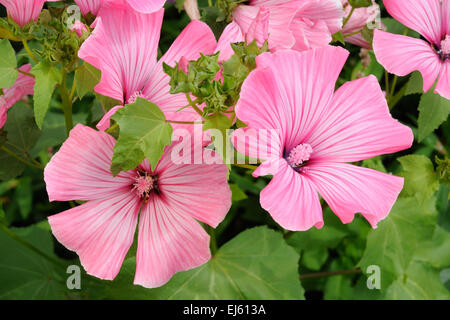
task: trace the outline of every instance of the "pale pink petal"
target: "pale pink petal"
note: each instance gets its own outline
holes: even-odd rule
[[[81,21],[77,20],[73,25],[71,29],[71,31],[76,33],[78,37],[82,37],[84,32],[86,32],[88,31],[87,28]]]
[[[9,88],[3,89],[3,96],[0,96],[0,129],[3,127],[6,121],[7,114],[7,110],[17,103],[21,99],[28,95],[33,95],[34,91],[34,86],[35,82],[34,78],[26,75],[20,72],[14,84]],[[29,63],[20,67],[19,70],[24,72],[29,73],[32,67]]]
[[[143,13],[152,13],[162,8],[166,0],[126,0],[131,7],[132,7],[136,10]]]
[[[448,99],[450,99],[450,59],[447,59],[447,60],[444,64],[438,81],[435,90],[435,92]]]
[[[252,42],[255,38],[260,47],[269,37],[269,23],[270,13],[268,9],[264,7],[259,8],[245,5],[239,5],[233,12],[233,21],[237,23],[240,27],[245,38],[247,42]]]
[[[414,137],[410,128],[401,124],[390,115],[385,96],[381,89],[377,79],[373,76],[364,78],[349,82],[340,87],[334,95],[332,101],[322,119],[312,135],[307,141],[313,148],[312,160],[317,160],[345,162],[355,162],[384,154],[394,153],[411,147]]]
[[[44,172],[44,176],[50,201],[91,200],[107,198],[109,194],[119,191],[126,192],[133,184],[134,172],[123,172],[115,177],[111,174],[110,169],[115,141],[111,136],[103,132],[99,132],[86,126],[80,124],[71,130],[69,138],[65,141],[59,151],[55,154],[47,165]]]
[[[42,10],[44,3],[47,1],[45,0],[0,0],[0,4],[5,5],[7,12],[18,25],[22,27],[32,20],[37,20]],[[46,0],[49,2],[54,2],[60,0]]]
[[[283,144],[280,138],[281,134],[281,130],[269,130],[261,129],[257,130],[253,128],[241,128],[234,131],[232,137],[232,142],[235,149],[240,153],[254,159],[268,160],[283,157]]]
[[[171,66],[175,66],[176,62],[182,60],[195,60],[199,58],[201,53],[206,55],[214,53],[217,45],[213,32],[205,23],[195,20],[190,23],[180,34],[169,49],[160,60],[150,74],[142,93],[148,100],[158,105],[165,114],[168,119],[179,121],[194,121],[200,116],[191,108],[185,108],[183,111],[175,112],[188,104],[185,94],[170,94],[170,77],[163,72],[162,63],[164,62]],[[186,125],[182,126],[174,125],[174,128],[185,127]]]
[[[224,164],[219,155],[207,149],[202,149],[200,144],[198,149],[194,148],[194,144],[190,143],[181,155],[177,147],[184,147],[179,144],[175,144],[165,150],[164,154],[154,171],[158,176],[158,183],[165,202],[175,212],[182,213],[215,227],[222,221],[229,210],[231,205],[231,192],[227,180],[227,166]],[[212,159],[210,163],[205,162],[208,159]],[[200,155],[195,153],[200,150]]]
[[[79,52],[79,57],[102,71],[101,81],[95,88],[96,92],[113,98],[124,103],[132,96],[141,91],[148,80],[156,62],[160,32],[164,11],[163,9],[151,14],[144,14],[136,12],[126,4],[119,2],[107,2],[102,7],[96,21],[96,26],[92,34],[83,44]]]
[[[314,226],[320,229],[323,225],[322,209],[320,203],[318,194],[314,186],[303,176],[291,168],[286,161],[281,161],[278,170],[271,181],[262,191],[260,195],[260,202],[262,207],[269,212],[274,220],[285,229],[293,231],[304,231],[309,229]]]
[[[300,8],[296,16],[301,19],[308,19],[314,21],[322,20],[327,24],[329,31],[333,34],[341,30],[343,22],[344,12],[342,4],[339,0],[318,0],[298,1],[292,1],[299,4],[298,5]]]
[[[371,46],[363,36],[360,33],[358,34],[346,37],[345,40],[347,42],[366,49],[370,49],[372,48]]]
[[[48,218],[53,234],[60,243],[70,250],[74,251],[78,254],[81,263],[87,273],[102,279],[111,280],[115,278],[130,247],[133,243],[139,209],[141,204],[134,191],[111,194],[105,199],[91,201]]]
[[[75,0],[75,2],[79,7],[81,11],[82,14],[85,15],[89,13],[89,12],[93,14],[93,15],[97,15],[98,12],[101,6],[107,0]]]
[[[134,283],[149,288],[159,287],[166,283],[176,272],[187,270],[197,267],[207,262],[211,256],[209,246],[209,236],[201,226],[192,218],[174,210],[166,202],[164,198],[156,195],[150,197],[148,203],[144,206],[140,215],[138,245],[136,260],[136,271]]]
[[[245,40],[244,35],[241,29],[237,23],[233,22],[227,25],[218,41],[217,47],[216,48],[216,52],[220,52],[219,61],[225,61],[229,59],[234,53],[234,52],[230,44],[233,43],[242,42]]]
[[[379,30],[375,30],[374,35],[373,46],[376,57],[379,63],[384,66],[388,72],[401,76],[405,76],[416,70],[421,72],[424,82],[424,91],[427,91],[431,88],[439,74],[442,66],[442,62],[430,44],[422,40],[400,35],[392,34]]]
[[[257,57],[257,69],[251,73],[244,83],[241,92],[241,96],[236,108],[237,117],[252,128],[259,129],[281,129],[281,139],[285,144],[286,149],[292,149],[310,136],[318,122],[323,116],[325,110],[333,95],[336,80],[348,56],[348,51],[338,47],[327,46],[327,47],[301,52],[291,51],[279,51],[273,54],[265,53]]]
[[[435,44],[439,44],[441,40],[443,29],[442,31],[441,8],[441,0],[384,0],[385,7],[391,16],[409,28],[418,32],[430,42]]]
[[[295,15],[295,11],[288,7],[277,6],[279,7],[272,7],[268,10],[270,11],[268,43],[271,50],[288,49],[292,48],[295,43],[295,39],[294,34],[288,27],[294,20]]]
[[[96,126],[98,130],[103,131],[107,130],[110,127],[111,123],[111,118],[116,112],[118,110],[121,108],[123,108],[123,106],[119,105],[112,108],[107,112],[105,114]]]
[[[297,20],[292,23],[290,27],[295,37],[295,44],[292,49],[300,51],[307,50],[313,48],[318,48],[326,46],[332,41],[332,36],[325,22],[321,20],[315,22],[303,20]]]
[[[443,33],[446,33],[446,35],[450,35],[450,3],[448,0],[442,2],[442,17],[443,29]]]
[[[369,169],[341,163],[311,163],[303,175],[311,181],[335,214],[340,218],[343,223],[350,223],[353,219],[355,213],[361,213],[375,229],[378,222],[384,219],[389,213],[399,194],[403,187],[403,178],[398,177]]]

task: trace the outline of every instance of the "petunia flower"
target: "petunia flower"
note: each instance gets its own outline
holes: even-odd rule
[[[140,12],[145,13],[151,13],[156,11],[162,8],[166,0],[126,0],[131,7]],[[75,0],[75,3],[79,6],[82,13],[84,15],[91,13],[94,15],[97,15],[101,7],[105,2],[110,1],[117,1],[115,0]]]
[[[232,13],[233,21],[237,23],[245,35],[249,34],[260,42],[268,40],[269,47],[272,51],[282,49],[293,49],[301,51],[312,48],[325,46],[331,42],[333,33],[337,32],[341,29],[344,12],[341,3],[335,0],[251,0],[249,5],[239,5]]]
[[[33,95],[34,89],[35,79],[29,76],[19,72],[17,79],[11,88],[3,89],[3,94],[0,98],[0,129],[3,127],[7,119],[7,112],[9,108],[10,108],[27,95]],[[32,67],[29,63],[20,67],[19,70],[26,73],[30,72]]]
[[[79,124],[70,133],[69,137],[45,168],[44,176],[50,201],[66,201],[73,200],[88,201],[83,204],[48,218],[54,236],[66,247],[76,252],[87,273],[102,279],[113,280],[118,273],[125,257],[132,244],[139,218],[137,245],[135,284],[150,288],[160,286],[166,283],[174,273],[199,266],[210,260],[209,236],[196,219],[215,228],[223,219],[231,206],[231,192],[227,183],[227,168],[222,164],[176,164],[172,161],[171,156],[177,145],[168,146],[157,166],[151,171],[148,161],[144,161],[137,169],[125,172],[113,177],[109,170],[111,163],[115,141],[110,135]],[[180,158],[180,163],[191,163],[188,151]],[[204,149],[204,156],[215,157],[212,151]]]
[[[366,25],[373,24],[373,28],[382,28],[383,26],[381,22],[380,15],[380,8],[378,4],[373,0],[372,1],[372,5],[368,7],[356,8],[348,21],[342,30],[342,34],[351,34],[358,31],[363,29]],[[367,49],[371,49],[370,45],[359,32],[358,34],[352,35],[345,38],[345,41],[353,44]],[[352,7],[347,0],[341,0],[345,12],[345,16],[349,15]]]
[[[6,8],[8,13],[11,17],[18,25],[22,27],[32,20],[36,20],[39,16],[45,2],[55,2],[60,0],[0,0],[0,4],[4,5]]]
[[[95,87],[95,91],[103,95],[111,97],[121,102],[121,105],[112,108],[99,123],[97,127],[103,131],[110,126],[110,118],[116,110],[127,104],[133,103],[137,97],[142,97],[158,105],[169,120],[176,120],[181,118],[185,121],[195,121],[199,115],[191,108],[186,108],[180,112],[176,112],[189,103],[184,94],[170,95],[169,76],[164,73],[162,66],[163,61],[172,66],[183,57],[188,60],[195,60],[200,56],[200,52],[207,54],[213,53],[217,45],[213,32],[205,23],[198,21],[192,21],[181,33],[161,59],[157,61],[158,46],[164,10],[160,9],[156,13],[147,14],[136,12],[124,0],[106,3],[99,12],[94,31],[83,44],[79,52],[79,57],[102,71],[100,83]],[[184,126],[175,124],[174,128]]]
[[[319,199],[319,193],[343,223],[351,222],[355,213],[360,213],[374,226],[388,215],[403,186],[403,178],[352,165],[346,162],[356,162],[383,154],[393,153],[410,147],[413,140],[412,131],[391,117],[384,95],[375,77],[371,76],[346,83],[334,92],[336,81],[349,54],[344,48],[327,46],[302,52],[287,50],[263,54],[257,57],[257,67],[244,82],[240,99],[235,109],[237,117],[249,126],[235,131],[233,137],[235,148],[241,153],[254,157],[255,151],[263,162],[252,174],[256,177],[270,174],[274,177],[260,195],[260,203],[283,228],[291,230],[307,230],[314,226],[320,229],[323,225],[322,211]],[[267,135],[261,135],[263,131],[274,132],[269,145]]]
[[[373,44],[374,51],[377,59],[389,72],[400,76],[405,76],[416,70],[421,72],[423,79],[423,91],[428,91],[438,78],[437,83],[434,91],[444,97],[450,100],[450,1],[446,0],[384,0],[385,7],[392,16],[407,27],[420,33],[425,40],[389,33],[375,29]]]

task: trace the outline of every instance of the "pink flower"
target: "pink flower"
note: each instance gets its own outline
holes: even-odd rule
[[[170,95],[169,76],[163,72],[162,63],[164,62],[172,66],[183,57],[188,60],[195,60],[200,56],[200,52],[207,54],[214,52],[217,44],[213,33],[205,23],[198,21],[193,21],[186,27],[159,61],[157,61],[158,45],[164,10],[161,9],[151,14],[145,14],[134,11],[125,1],[107,2],[99,12],[94,30],[90,37],[84,42],[79,52],[79,57],[102,71],[101,81],[95,88],[96,92],[120,101],[122,105],[115,107],[109,111],[99,123],[97,128],[104,130],[109,127],[110,117],[124,104],[133,103],[137,97],[143,97],[159,106],[169,120],[195,121],[199,116],[191,107],[179,112],[175,112],[188,104],[184,94]],[[174,127],[193,126],[185,125],[174,125]]]
[[[6,8],[8,13],[17,24],[22,27],[32,20],[36,20],[39,16],[45,2],[54,2],[60,0],[0,0],[0,4],[4,5]]]
[[[126,0],[130,6],[131,6],[137,11],[144,13],[151,13],[156,11],[162,8],[166,0]],[[115,0],[75,0],[76,4],[79,6],[82,13],[84,15],[88,14],[90,11],[93,15],[97,15],[99,11],[102,4],[108,1],[117,1]]]
[[[111,280],[115,278],[133,241],[140,211],[136,265],[136,273],[134,283],[147,287],[157,287],[166,283],[174,273],[199,266],[210,260],[209,236],[195,219],[214,227],[223,220],[231,205],[231,192],[227,183],[227,168],[222,164],[207,165],[199,164],[174,164],[171,160],[171,154],[176,144],[166,148],[164,155],[156,167],[151,171],[148,161],[144,161],[137,169],[125,172],[113,177],[109,170],[111,163],[115,141],[111,136],[82,125],[77,125],[71,132],[68,138],[46,167],[44,176],[50,201],[60,201],[79,200],[88,202],[48,218],[53,233],[60,243],[79,254],[81,263],[88,274],[104,279]],[[211,151],[204,149],[204,156],[215,157]],[[183,158],[184,163],[193,163],[187,159],[187,153]]]
[[[356,32],[363,29],[366,25],[371,24],[373,25],[373,29],[377,27],[380,28],[382,27],[380,16],[380,8],[378,4],[373,0],[372,1],[373,5],[368,7],[358,8],[355,9],[351,17],[348,21],[344,27],[342,31],[343,34],[350,34]],[[345,41],[360,46],[364,48],[371,49],[370,45],[363,37],[360,33],[347,37],[346,37]],[[344,7],[345,17],[349,15],[351,10],[351,6],[348,2],[348,0],[341,0]],[[376,19],[380,19],[378,23]]]
[[[249,126],[235,131],[233,142],[238,152],[254,157],[257,153],[263,162],[253,174],[255,177],[272,174],[273,178],[267,187],[260,194],[260,203],[282,227],[291,230],[306,230],[314,226],[320,229],[323,225],[322,212],[318,194],[320,194],[344,224],[351,222],[355,213],[359,212],[374,226],[387,216],[403,186],[403,178],[352,165],[345,162],[356,162],[382,154],[393,153],[410,147],[414,138],[411,130],[391,117],[385,98],[375,77],[371,76],[346,83],[334,92],[335,84],[349,53],[343,48],[327,46],[299,53],[291,50],[280,51],[274,54],[264,53],[257,57],[257,69],[251,73],[244,83],[236,110],[237,117]],[[268,146],[268,138],[261,134],[261,130],[277,130],[268,153],[260,152]]]
[[[260,42],[268,39],[269,46],[272,51],[285,48],[291,48],[300,51],[327,45],[332,39],[331,35],[341,29],[344,12],[341,3],[337,0],[251,0],[249,5],[241,5],[236,8],[233,13],[233,19],[240,27],[243,33],[252,39],[256,38]]]
[[[88,30],[86,26],[81,21],[77,20],[73,25],[71,29],[71,31],[76,33],[78,37],[82,37],[84,32],[87,32]]]
[[[3,89],[3,96],[0,96],[0,129],[3,127],[7,119],[7,110],[10,108],[20,100],[27,95],[32,95],[34,92],[35,79],[22,73],[19,73],[16,81],[12,87],[10,88]],[[29,63],[20,67],[19,70],[29,73],[32,67]]]
[[[407,27],[420,33],[427,41],[405,36],[387,33],[379,30],[375,30],[373,45],[374,51],[378,61],[391,73],[404,77],[415,70],[421,71],[423,79],[423,91],[428,91],[438,78],[437,84],[434,91],[444,97],[450,100],[450,1],[432,0],[384,0],[385,7],[392,16]]]

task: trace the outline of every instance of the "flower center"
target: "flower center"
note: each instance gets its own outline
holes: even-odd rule
[[[313,151],[311,145],[304,143],[306,144],[300,144],[291,150],[288,155],[286,159],[290,166],[294,168],[302,167],[300,166],[304,165],[304,163],[310,159],[311,154]]]
[[[136,101],[138,97],[145,98],[145,97],[142,93],[142,91],[136,91],[127,99],[126,103],[127,102],[126,104],[132,104]]]
[[[151,192],[153,191],[157,192],[158,190],[157,179],[158,181],[157,176],[148,174],[149,173],[145,172],[138,171],[136,178],[135,176],[135,181],[133,185],[133,188],[136,192],[139,197],[144,199],[147,200]]]
[[[441,42],[440,49],[438,52],[439,55],[442,60],[450,59],[450,35],[446,35],[446,36]]]

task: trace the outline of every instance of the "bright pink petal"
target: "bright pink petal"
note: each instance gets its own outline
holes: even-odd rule
[[[233,12],[233,21],[237,23],[241,27],[242,31],[247,42],[252,42],[255,38],[260,47],[269,37],[269,23],[270,13],[268,9],[263,7],[259,8],[245,5],[239,5]]]
[[[14,84],[9,88],[3,89],[3,96],[0,96],[0,129],[3,127],[6,121],[7,114],[7,110],[23,98],[28,95],[33,95],[34,90],[35,79],[22,73],[19,73],[17,78]],[[32,67],[29,63],[20,67],[19,70],[24,72],[29,73]]]
[[[358,34],[346,37],[345,40],[347,42],[366,49],[370,49],[372,48],[370,44],[365,40],[363,36],[360,33]]]
[[[213,54],[217,45],[214,34],[211,30],[205,23],[195,20],[190,23],[180,34],[152,71],[142,92],[143,96],[160,107],[168,119],[179,121],[193,121],[198,118],[198,114],[191,108],[185,108],[183,111],[175,112],[188,104],[185,94],[170,94],[170,77],[163,72],[162,63],[164,62],[172,66],[182,59],[189,60],[195,60],[200,57],[200,53],[207,54]],[[182,126],[174,125],[174,129]]]
[[[233,22],[227,25],[218,41],[216,49],[216,53],[220,51],[219,61],[225,61],[229,59],[234,53],[234,52],[230,44],[233,43],[242,42],[245,40],[244,35],[241,30],[238,24]]]
[[[131,7],[132,7],[136,10],[143,13],[152,13],[162,8],[166,0],[126,0]]]
[[[322,209],[320,203],[318,194],[314,186],[303,176],[295,171],[288,165],[286,161],[280,161],[280,165],[272,180],[262,191],[260,195],[260,202],[262,207],[269,212],[274,220],[285,229],[293,231],[304,231],[309,229],[314,226],[320,229],[323,225]]]
[[[297,18],[302,19],[308,19],[312,21],[316,21],[321,20],[327,24],[329,31],[333,34],[341,30],[343,22],[344,11],[340,0],[315,0],[303,1],[293,1],[294,3],[298,3],[298,6],[301,7],[297,13]]]
[[[148,80],[156,62],[160,32],[164,11],[163,9],[151,14],[138,13],[127,5],[120,2],[107,2],[100,10],[93,33],[83,44],[79,52],[79,57],[102,71],[101,81],[95,88],[96,92],[113,98],[124,103],[132,96],[141,91]]]
[[[93,14],[93,15],[97,15],[98,12],[101,6],[105,0],[75,0],[75,2],[79,7],[83,15],[85,15],[89,13],[89,12]]]
[[[165,154],[156,168],[155,171],[158,176],[158,181],[161,193],[164,197],[165,203],[177,212],[186,214],[198,220],[215,227],[222,221],[229,210],[231,205],[231,192],[227,180],[227,166],[224,165],[219,155],[207,149],[203,150],[203,159],[211,159],[210,165],[204,161],[195,162],[196,157],[194,148],[189,148],[189,152],[184,153],[176,163],[174,163],[175,156],[171,153],[177,151],[173,146],[166,150]]]
[[[116,112],[118,110],[121,108],[123,108],[123,106],[119,105],[112,108],[107,112],[105,114],[96,126],[98,130],[103,131],[108,130],[106,129],[110,128],[111,122],[111,118]]]
[[[201,226],[192,218],[174,210],[166,202],[163,197],[155,196],[151,196],[147,204],[143,208],[139,220],[139,229],[138,246],[136,260],[136,271],[134,283],[149,288],[159,287],[166,283],[176,272],[187,270],[197,267],[207,262],[211,256],[209,246],[209,236]]]
[[[326,46],[332,41],[332,36],[325,22],[321,20],[316,22],[302,20],[298,20],[293,22],[290,27],[295,37],[295,44],[291,49],[302,51],[314,48],[318,48]]]
[[[331,163],[315,163],[308,166],[305,176],[311,181],[335,214],[340,218],[343,223],[350,223],[353,219],[355,213],[361,213],[369,222],[375,229],[378,222],[382,220],[388,215],[400,192],[403,186],[403,178],[398,177],[373,170],[347,164]]]
[[[373,76],[364,78],[346,83],[337,90],[325,114],[311,137],[307,141],[313,148],[312,160],[347,162],[355,162],[384,154],[394,153],[411,147],[414,139],[411,129],[391,117],[385,96],[380,87],[377,79]]]
[[[110,194],[108,199],[91,201],[48,218],[53,233],[57,240],[70,250],[74,251],[78,254],[80,261],[87,273],[102,279],[111,280],[115,278],[129,249],[133,242],[139,209],[141,204],[134,191],[130,192]]]
[[[18,25],[22,27],[32,20],[37,20],[41,11],[46,0],[4,0],[0,0],[0,4],[6,6],[7,12]],[[60,0],[47,0],[49,2],[54,2]]]
[[[442,35],[441,4],[441,0],[383,0],[386,8],[391,16],[406,26],[418,32],[430,42],[436,44],[440,43]]]
[[[446,35],[450,35],[450,2],[448,1],[443,1],[442,4],[442,15],[443,31]]]
[[[430,44],[422,40],[400,35],[392,34],[379,30],[375,30],[374,35],[373,46],[376,57],[379,63],[384,66],[388,72],[401,76],[405,76],[416,70],[420,71],[423,77],[424,83],[424,91],[428,91],[433,85],[441,70],[442,63],[438,56]]]
[[[132,186],[133,182],[134,172],[122,172],[114,178],[110,171],[111,162],[115,140],[109,135],[79,124],[70,133],[69,137],[47,165],[44,172],[44,179],[46,183],[50,201],[91,200],[102,199],[108,197],[111,193],[115,193],[119,191],[126,192]]]
[[[438,81],[435,90],[435,92],[448,99],[450,99],[450,61],[448,58],[447,60],[444,64]]]
[[[290,51],[280,51],[273,54],[265,53],[257,57],[257,69],[251,73],[244,83],[241,92],[241,97],[236,107],[237,117],[252,128],[259,129],[281,129],[281,140],[285,142],[285,149],[292,149],[310,136],[319,120],[323,117],[324,112],[333,94],[336,80],[348,56],[348,51],[338,47],[327,47],[302,52]]]

